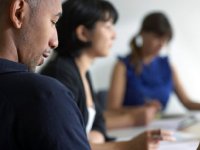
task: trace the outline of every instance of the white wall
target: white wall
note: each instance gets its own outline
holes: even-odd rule
[[[129,52],[129,41],[133,34],[137,32],[140,25],[140,22],[144,15],[151,11],[156,10],[160,10],[166,13],[171,22],[174,29],[174,33],[175,35],[171,43],[167,48],[168,52],[168,55],[170,55],[171,61],[177,69],[181,81],[185,89],[191,98],[195,100],[200,100],[200,76],[200,35],[200,10],[199,8],[200,4],[200,0],[150,0],[110,0],[116,7],[118,9],[120,16],[119,20],[116,26],[117,38],[111,50],[111,54],[106,58],[102,58],[97,60],[93,65],[91,71],[92,71],[93,83],[96,90],[109,87],[110,78],[114,62],[117,55],[125,54]],[[178,103],[177,98],[172,95],[172,97],[168,108],[168,112],[183,112],[186,110]]]

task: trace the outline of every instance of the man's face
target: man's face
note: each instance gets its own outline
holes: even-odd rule
[[[22,26],[21,33],[20,38],[21,36],[20,44],[22,44],[18,46],[18,50],[19,62],[27,65],[29,69],[30,70],[34,71],[36,67],[36,66],[40,65],[44,62],[44,58],[48,57],[50,53],[50,50],[58,46],[58,42],[57,33],[56,29],[55,24],[58,20],[61,14],[62,9],[61,6],[61,1],[59,0],[41,0],[40,4],[34,9],[36,10],[31,10],[29,6],[28,8],[29,8],[26,21],[24,22],[24,26]],[[32,12],[35,11],[34,13]]]

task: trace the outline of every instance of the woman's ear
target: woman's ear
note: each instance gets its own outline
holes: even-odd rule
[[[13,0],[10,8],[10,17],[11,21],[15,27],[19,29],[20,28],[22,27],[23,21],[25,17],[25,15],[26,11],[25,13],[26,2],[23,0]]]
[[[80,41],[87,42],[90,40],[89,34],[89,30],[83,25],[79,25],[76,29],[76,33],[77,37]]]

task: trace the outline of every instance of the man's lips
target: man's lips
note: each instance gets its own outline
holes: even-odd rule
[[[44,59],[50,56],[51,52],[51,50],[47,50],[42,54],[42,58],[41,56],[38,66],[42,65],[44,63]]]
[[[45,58],[50,57],[48,56],[52,53],[51,52],[50,50],[46,50],[43,54],[44,59]]]

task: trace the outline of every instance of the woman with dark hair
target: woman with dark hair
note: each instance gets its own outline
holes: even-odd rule
[[[109,140],[106,135],[104,120],[100,109],[95,101],[95,96],[92,88],[89,74],[88,70],[94,58],[108,55],[108,49],[110,48],[115,37],[115,33],[113,28],[113,24],[117,21],[118,16],[117,12],[113,6],[109,2],[105,1],[91,0],[69,0],[63,4],[63,13],[57,25],[58,36],[59,42],[59,46],[55,50],[56,54],[55,58],[46,65],[41,71],[42,74],[45,74],[56,78],[70,88],[74,96],[75,101],[80,109],[81,110],[88,134],[89,139],[93,140],[100,139],[94,142],[101,142],[105,140]]]
[[[183,89],[175,70],[170,64],[167,57],[162,57],[158,55],[160,51],[173,37],[173,33],[171,25],[164,13],[158,12],[154,12],[147,15],[144,19],[140,30],[136,36],[132,39],[130,43],[131,51],[126,57],[120,57],[114,68],[111,84],[108,96],[108,108],[114,112],[128,113],[143,114],[144,118],[140,115],[141,121],[138,117],[138,124],[145,124],[151,121],[155,116],[156,112],[160,109],[165,109],[169,99],[170,93],[174,90],[180,100],[186,108],[195,110],[196,109],[200,109],[200,104],[191,101],[186,93]]]
[[[168,140],[172,140],[169,131],[151,131],[140,134],[139,136],[127,142],[105,142],[110,140],[107,136],[102,113],[95,98],[95,95],[93,91],[89,73],[89,68],[96,57],[102,57],[107,55],[115,37],[114,24],[117,20],[118,16],[116,9],[107,1],[101,0],[68,0],[63,5],[63,14],[57,25],[59,44],[58,48],[55,49],[55,56],[41,71],[42,74],[52,76],[60,81],[71,90],[75,100],[83,116],[88,139],[91,144],[92,149],[96,150],[101,149],[107,150],[118,149],[122,150],[137,149],[151,149],[158,145],[159,139]],[[158,135],[160,138],[152,138]]]

